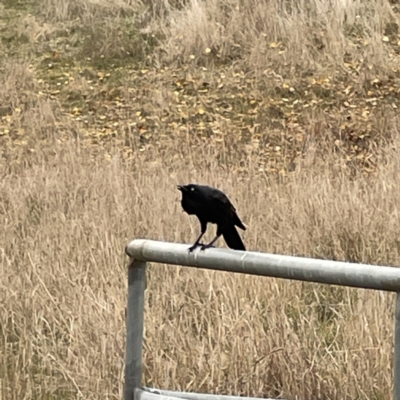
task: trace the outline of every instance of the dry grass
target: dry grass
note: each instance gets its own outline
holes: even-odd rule
[[[276,0],[261,1],[215,0],[189,0],[186,7],[172,9],[167,7],[161,21],[154,21],[154,31],[162,30],[166,38],[162,45],[168,57],[184,59],[192,54],[198,57],[204,56],[205,49],[210,48],[215,56],[222,59],[230,58],[241,64],[245,64],[248,70],[264,71],[267,67],[273,67],[275,73],[293,81],[298,80],[302,75],[314,72],[325,73],[343,67],[344,61],[353,62],[362,58],[362,62],[370,66],[371,73],[375,74],[377,70],[386,71],[390,68],[390,55],[382,46],[383,31],[388,24],[399,20],[388,0],[378,1],[317,0],[296,2]],[[280,43],[284,49],[280,52],[275,51]]]
[[[151,153],[152,162],[140,157],[134,162],[122,162],[117,155],[108,161],[88,161],[84,152],[78,155],[76,147],[55,148],[56,156],[48,161],[38,158],[31,168],[16,172],[1,171],[1,259],[1,371],[3,397],[9,399],[32,398],[74,398],[81,392],[84,398],[121,398],[125,337],[124,310],[126,298],[126,272],[123,246],[130,238],[142,237],[190,243],[198,232],[198,223],[181,212],[176,183],[191,181],[206,182],[224,189],[232,197],[249,229],[244,236],[249,249],[285,254],[296,254],[384,264],[400,264],[397,225],[399,191],[397,181],[400,165],[394,154],[377,177],[349,179],[322,167],[293,174],[284,184],[268,180],[250,167],[239,179],[236,173],[220,169],[212,163],[198,170],[185,157],[186,147],[179,151],[182,161],[161,161],[157,153]],[[151,266],[149,273],[146,310],[145,383],[159,387],[212,392],[310,398],[386,398],[390,397],[393,318],[393,296],[369,291],[361,291],[171,267]],[[198,158],[211,160],[210,156],[199,151]]]
[[[50,0],[7,2],[0,6],[1,55],[0,116],[0,227],[0,399],[122,399],[125,337],[126,271],[125,243],[136,237],[191,243],[198,233],[198,221],[181,212],[176,184],[191,181],[218,186],[231,197],[248,228],[243,239],[250,250],[379,264],[399,265],[398,209],[400,162],[396,151],[399,147],[396,109],[379,108],[380,92],[388,107],[397,102],[397,11],[385,0],[373,2],[315,0],[311,2],[207,0],[203,2]],[[145,385],[191,391],[309,399],[389,399],[392,387],[393,295],[367,291],[153,265],[149,268],[146,298]],[[359,147],[374,155],[374,171],[366,176],[352,158]],[[275,101],[276,97],[298,99],[303,111],[297,120]],[[379,140],[364,143],[360,139],[345,146],[344,133],[364,135],[364,122]],[[377,107],[363,103],[360,110],[341,105],[346,94],[354,107],[365,96],[377,96]],[[294,166],[269,174],[267,166],[274,156]],[[304,77],[331,77],[316,88],[303,87]],[[136,73],[124,68],[131,64],[151,71]],[[386,86],[369,82],[378,77]],[[89,71],[88,61],[100,68]],[[300,138],[294,147],[292,137]]]

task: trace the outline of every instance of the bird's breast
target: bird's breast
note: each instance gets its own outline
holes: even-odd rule
[[[191,214],[196,214],[199,208],[199,205],[195,202],[191,200],[184,197],[183,196],[181,203],[183,209],[186,213]]]

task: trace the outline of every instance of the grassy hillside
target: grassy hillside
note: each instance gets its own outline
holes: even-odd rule
[[[399,6],[396,1],[315,0],[311,1],[253,0],[132,1],[128,0],[3,0],[0,6],[0,222],[0,396],[5,399],[121,399],[123,390],[126,288],[125,243],[136,237],[191,243],[198,233],[198,221],[182,213],[176,184],[190,181],[218,186],[228,194],[248,228],[243,239],[250,250],[388,265],[400,265],[398,230],[399,204],[398,111],[400,107]],[[146,298],[145,385],[191,391],[271,397],[314,399],[385,399],[391,396],[394,296],[389,294],[156,265],[149,267]]]

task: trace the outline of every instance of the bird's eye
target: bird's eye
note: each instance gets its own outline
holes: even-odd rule
[[[190,190],[193,192],[195,191],[195,188],[192,187]]]

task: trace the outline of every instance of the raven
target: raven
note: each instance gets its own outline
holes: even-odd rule
[[[197,216],[201,225],[201,233],[193,245],[188,249],[191,253],[196,247],[201,246],[201,250],[211,247],[222,234],[228,247],[237,250],[246,250],[242,240],[235,226],[245,230],[246,228],[241,221],[236,212],[236,210],[226,195],[221,191],[215,188],[208,186],[192,184],[186,185],[179,185],[178,188],[182,193],[182,197],[181,204],[184,211],[188,214]],[[212,223],[217,224],[217,230],[215,238],[208,244],[201,244],[200,240],[206,232],[207,227],[207,223]]]

